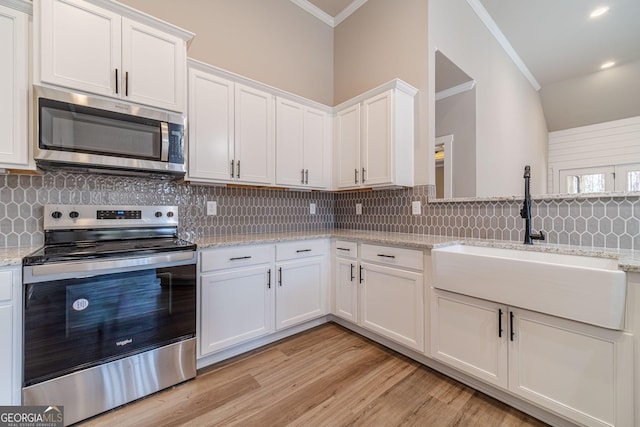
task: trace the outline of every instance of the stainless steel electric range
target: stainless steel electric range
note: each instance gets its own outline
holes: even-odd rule
[[[195,339],[196,323],[196,246],[177,237],[178,211],[177,206],[97,206],[45,205],[44,210],[45,246],[23,260],[24,321],[23,405],[64,405],[65,424],[70,424],[194,377],[196,373]]]

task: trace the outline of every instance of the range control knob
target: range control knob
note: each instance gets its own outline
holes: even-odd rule
[[[167,213],[167,217],[172,218],[174,215],[175,214],[171,211],[170,211]]]
[[[155,213],[155,217],[159,218],[160,217],[162,216],[162,212],[160,211],[156,211]]]
[[[73,219],[75,219],[79,217],[79,213],[76,211],[72,211],[69,213],[69,217]]]
[[[52,218],[56,219],[60,219],[62,217],[62,213],[59,211],[55,211],[51,213]]]

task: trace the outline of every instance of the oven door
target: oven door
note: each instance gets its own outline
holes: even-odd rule
[[[56,377],[130,355],[194,337],[196,326],[196,278],[195,251],[169,253],[141,258],[48,264],[24,267],[24,387]]]

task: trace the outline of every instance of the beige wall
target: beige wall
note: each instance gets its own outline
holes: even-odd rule
[[[434,178],[428,181],[427,144],[427,113],[428,55],[427,0],[369,0],[352,15],[335,28],[334,37],[334,102],[338,104],[370,89],[395,78],[399,78],[419,89],[416,106],[415,184],[435,183]]]
[[[123,3],[193,32],[197,34],[188,50],[189,57],[217,66],[292,93],[329,105],[333,105],[333,29],[312,16],[288,0],[119,0]]]
[[[493,196],[523,195],[523,170],[525,165],[532,165],[532,194],[546,194],[547,156],[547,130],[539,95],[523,76],[479,19],[465,0],[429,0],[430,57],[434,56],[437,48],[476,82],[476,195],[480,197]],[[430,85],[435,85],[435,77],[432,72]],[[434,118],[430,117],[428,122],[433,123]]]

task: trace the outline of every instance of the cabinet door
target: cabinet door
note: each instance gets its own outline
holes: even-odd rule
[[[41,54],[41,81],[107,96],[114,96],[118,94],[116,83],[116,69],[121,74],[121,17],[117,14],[81,0],[41,0],[40,5],[40,33],[39,42]]]
[[[424,282],[422,274],[394,268],[362,263],[364,278],[361,290],[361,317],[360,321],[362,326],[407,346],[420,351],[424,351]]]
[[[199,342],[201,355],[205,355],[231,346],[272,332],[273,328],[273,296],[271,280],[271,271],[268,265],[249,268],[201,275],[201,322]]]
[[[3,65],[0,69],[0,91],[3,95],[0,99],[0,129],[3,129],[3,136],[0,140],[0,165],[7,164],[8,166],[28,164],[28,124],[27,120],[28,114],[29,73],[28,18],[26,14],[0,5],[0,55],[3,59]]]
[[[276,292],[276,330],[282,329],[326,314],[326,296],[327,290],[325,274],[326,268],[326,257],[313,258],[279,263],[277,265],[278,280]]]
[[[358,285],[359,285],[357,271],[358,273],[358,266],[356,261],[342,258],[335,258],[335,278],[334,283],[335,287],[334,292],[335,297],[334,314],[346,320],[357,323],[358,317],[357,307]]]
[[[334,165],[337,175],[336,179],[338,188],[352,188],[360,186],[360,105],[358,104],[338,112],[335,121],[336,155],[334,159]]]
[[[507,387],[508,316],[507,307],[503,305],[440,290],[432,289],[431,308],[431,356],[436,359],[492,384],[505,388]]]
[[[0,342],[2,342],[2,346],[0,346],[0,405],[13,405],[13,393],[15,384],[12,382],[14,365],[13,360],[13,347],[15,344],[13,338],[13,330],[14,326],[13,319],[13,311],[11,303],[0,303]],[[2,286],[11,285],[2,283]]]
[[[121,88],[123,98],[135,102],[180,112],[184,111],[184,99],[186,64],[186,43],[181,39],[138,22],[122,17],[122,54],[123,84]]]
[[[235,83],[235,152],[236,168],[235,172],[237,181],[245,183],[270,185],[274,183],[275,176],[274,171],[275,143],[275,103],[274,96],[269,93]]]
[[[276,184],[279,185],[295,187],[305,187],[305,178],[303,161],[304,137],[306,133],[303,128],[304,108],[302,105],[285,99],[278,99],[276,110]]]
[[[633,387],[633,336],[619,331],[609,330],[520,309],[511,309],[514,315],[513,326],[514,340],[509,342],[509,388],[513,393],[570,418],[583,425],[592,426],[622,426],[633,425],[634,392]]]
[[[362,182],[364,186],[387,184],[393,184],[393,166],[395,161],[392,146],[392,119],[393,97],[392,91],[387,91],[363,102],[362,118],[363,122],[362,149]]]
[[[188,128],[189,136],[189,169],[188,174],[190,178],[208,179],[227,182],[232,180],[230,163],[233,159],[234,133],[234,82],[194,69],[189,69],[189,124]]]
[[[320,189],[325,189],[329,187],[328,178],[328,172],[330,169],[327,164],[329,161],[328,148],[330,143],[329,118],[325,112],[306,107],[304,110],[304,153],[303,151],[304,158],[303,163],[305,171],[305,181],[307,186]]]

